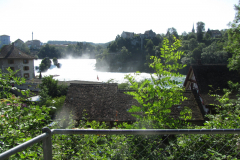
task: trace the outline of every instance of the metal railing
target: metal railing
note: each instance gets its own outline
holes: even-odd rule
[[[13,148],[5,152],[0,154],[0,159],[5,159],[18,152],[22,151],[28,147],[32,146],[32,145],[41,141],[43,142],[43,154],[44,160],[52,160],[52,135],[63,134],[77,134],[84,135],[88,134],[107,135],[142,135],[146,136],[151,135],[175,135],[182,134],[186,135],[193,134],[212,134],[210,135],[219,134],[240,134],[240,129],[95,129],[91,130],[87,129],[54,129],[50,130],[49,128],[43,128],[42,131],[44,133],[32,139]]]

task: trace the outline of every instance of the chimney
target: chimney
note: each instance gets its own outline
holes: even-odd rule
[[[12,48],[14,49],[14,41],[12,44]]]

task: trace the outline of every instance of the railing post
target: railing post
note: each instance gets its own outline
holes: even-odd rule
[[[51,130],[49,128],[45,127],[43,129],[42,127],[42,132],[45,133],[49,134],[48,135],[48,137],[43,140],[43,154],[44,160],[52,160],[52,145],[51,134]]]

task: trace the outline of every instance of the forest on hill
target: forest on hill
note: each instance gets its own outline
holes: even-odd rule
[[[232,57],[232,53],[225,51],[224,48],[227,44],[228,36],[227,30],[213,30],[209,29],[205,32],[205,23],[201,22],[196,22],[196,32],[193,25],[192,31],[188,33],[184,32],[180,36],[174,27],[168,29],[166,34],[158,34],[152,38],[144,38],[141,47],[141,39],[139,35],[135,35],[131,38],[124,38],[120,36],[116,36],[115,40],[110,43],[107,48],[103,53],[96,55],[97,62],[96,66],[98,70],[123,71],[132,71],[153,72],[149,67],[149,63],[151,63],[150,56],[161,56],[160,48],[162,47],[164,38],[168,38],[171,44],[173,41],[173,36],[181,40],[182,45],[179,49],[179,51],[183,51],[185,53],[181,60],[180,60],[182,64],[187,64],[187,67],[181,72],[186,75],[188,68],[191,64],[196,64],[200,59],[202,64],[228,64],[228,58]],[[140,43],[133,44],[134,41]]]

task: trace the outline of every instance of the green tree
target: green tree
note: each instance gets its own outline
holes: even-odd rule
[[[49,97],[53,98],[63,96],[67,94],[67,87],[68,89],[67,85],[58,85],[58,80],[53,79],[53,77],[51,76],[46,76],[42,78],[42,83],[40,85],[40,89],[44,91]]]
[[[188,46],[189,50],[192,51],[198,46],[198,43],[196,39],[192,38],[193,39],[190,39]]]
[[[41,63],[39,67],[41,72],[47,71],[50,67],[52,62],[51,61],[49,58],[44,58],[41,62]]]
[[[211,45],[203,49],[202,50],[201,56],[202,62],[202,63],[207,64],[227,64],[228,57],[228,53],[225,51],[221,51],[217,49],[217,43],[215,42],[214,41]]]
[[[185,98],[182,97],[183,88],[178,85],[182,82],[179,82],[171,78],[176,77],[182,76],[177,72],[178,69],[182,69],[184,66],[178,63],[178,61],[184,53],[176,50],[181,46],[181,42],[174,37],[174,41],[172,45],[170,45],[168,39],[164,39],[163,43],[163,47],[161,49],[161,57],[151,56],[151,59],[154,61],[149,66],[155,70],[155,74],[151,76],[151,80],[146,80],[140,84],[135,81],[135,77],[127,74],[126,78],[131,85],[130,87],[136,92],[127,92],[127,94],[131,95],[139,102],[140,106],[132,106],[129,112],[139,119],[139,122],[145,123],[147,128],[178,128],[181,124],[180,120],[173,119],[170,115],[172,105],[180,104]],[[143,114],[133,114],[137,112],[141,112]]]
[[[55,46],[51,46],[48,44],[47,44],[41,48],[39,52],[38,57],[43,59],[43,58],[47,57],[52,58],[57,57],[55,58],[59,58],[61,57],[61,53],[60,52]]]
[[[232,56],[233,57],[229,59],[229,63],[228,66],[230,69],[231,70],[240,70],[240,36],[240,31],[239,33],[240,27],[239,23],[240,19],[240,2],[237,6],[236,4],[235,7],[236,13],[234,21],[232,23],[228,23],[230,24],[228,25],[232,27],[227,31],[228,33],[228,42],[226,48],[227,51],[233,54]]]
[[[197,22],[197,41],[199,42],[203,42],[203,38],[205,29],[205,23],[201,22]]]
[[[127,47],[123,46],[121,51],[119,55],[119,60],[123,63],[127,61],[129,58],[130,60],[131,54],[131,52],[127,51],[129,50],[125,48]]]
[[[58,65],[58,61],[56,57],[54,57],[53,60],[54,65],[57,66]]]

